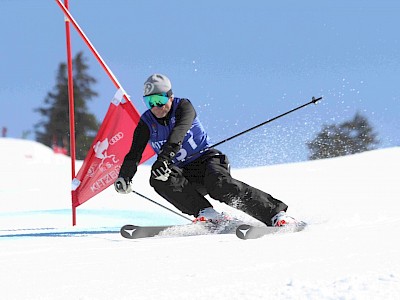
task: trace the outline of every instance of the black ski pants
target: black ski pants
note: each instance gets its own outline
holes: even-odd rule
[[[271,195],[233,178],[230,173],[230,168],[228,158],[216,149],[211,149],[201,156],[192,162],[180,168],[174,165],[170,166],[172,171],[168,180],[164,182],[150,177],[150,184],[155,190],[160,195],[177,208],[184,213],[197,217],[200,210],[213,206],[204,196],[208,194],[212,198],[244,212],[253,217],[270,226],[272,217],[279,212],[287,210],[287,205],[281,201],[274,198]]]

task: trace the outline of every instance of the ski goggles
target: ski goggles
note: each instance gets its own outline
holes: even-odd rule
[[[169,96],[168,93],[163,93],[159,94],[155,94],[142,97],[148,109],[150,109],[157,106],[157,107],[161,107],[165,105],[168,101],[169,100]]]

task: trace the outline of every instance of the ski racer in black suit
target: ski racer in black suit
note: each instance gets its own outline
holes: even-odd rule
[[[226,155],[214,148],[209,148],[209,138],[201,123],[191,102],[187,99],[174,97],[170,80],[163,74],[153,74],[146,81],[144,85],[144,100],[148,109],[142,116],[134,132],[132,145],[125,157],[115,184],[115,189],[120,193],[131,193],[131,181],[136,172],[144,150],[149,141],[157,154],[157,158],[152,167],[150,182],[155,191],[183,213],[194,216],[196,221],[220,222],[230,217],[226,214],[217,212],[205,197],[207,194],[212,198],[244,212],[269,226],[284,226],[290,224],[297,224],[296,220],[286,214],[287,205],[269,194],[231,177],[229,161]]]

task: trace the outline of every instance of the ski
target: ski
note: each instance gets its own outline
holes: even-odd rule
[[[121,227],[120,232],[121,236],[128,239],[135,239],[149,237],[153,237],[170,228],[177,226],[184,226],[186,225],[182,225],[160,226],[140,226],[132,225],[128,224]]]
[[[229,224],[217,225],[212,223],[200,224],[202,223],[191,224],[179,225],[151,226],[140,226],[128,224],[121,227],[120,232],[121,236],[127,239],[136,239],[152,237],[179,237],[199,235],[220,234],[234,234],[237,226],[233,224]]]
[[[237,227],[236,232],[236,236],[241,239],[247,240],[248,239],[255,239],[260,238],[266,235],[273,234],[289,233],[293,232],[297,232],[301,231],[305,229],[307,225],[306,223],[304,223],[294,226],[284,226],[280,227],[264,226],[255,226],[244,224]]]

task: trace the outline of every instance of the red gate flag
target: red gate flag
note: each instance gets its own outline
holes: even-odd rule
[[[98,133],[77,175],[72,181],[73,208],[77,207],[105,189],[112,184],[117,179],[121,165],[131,146],[134,131],[140,119],[140,115],[131,102],[125,100],[123,90],[119,89],[112,100],[106,115],[101,125]],[[143,153],[142,159],[140,163],[142,163],[150,158],[155,154],[149,143]]]

